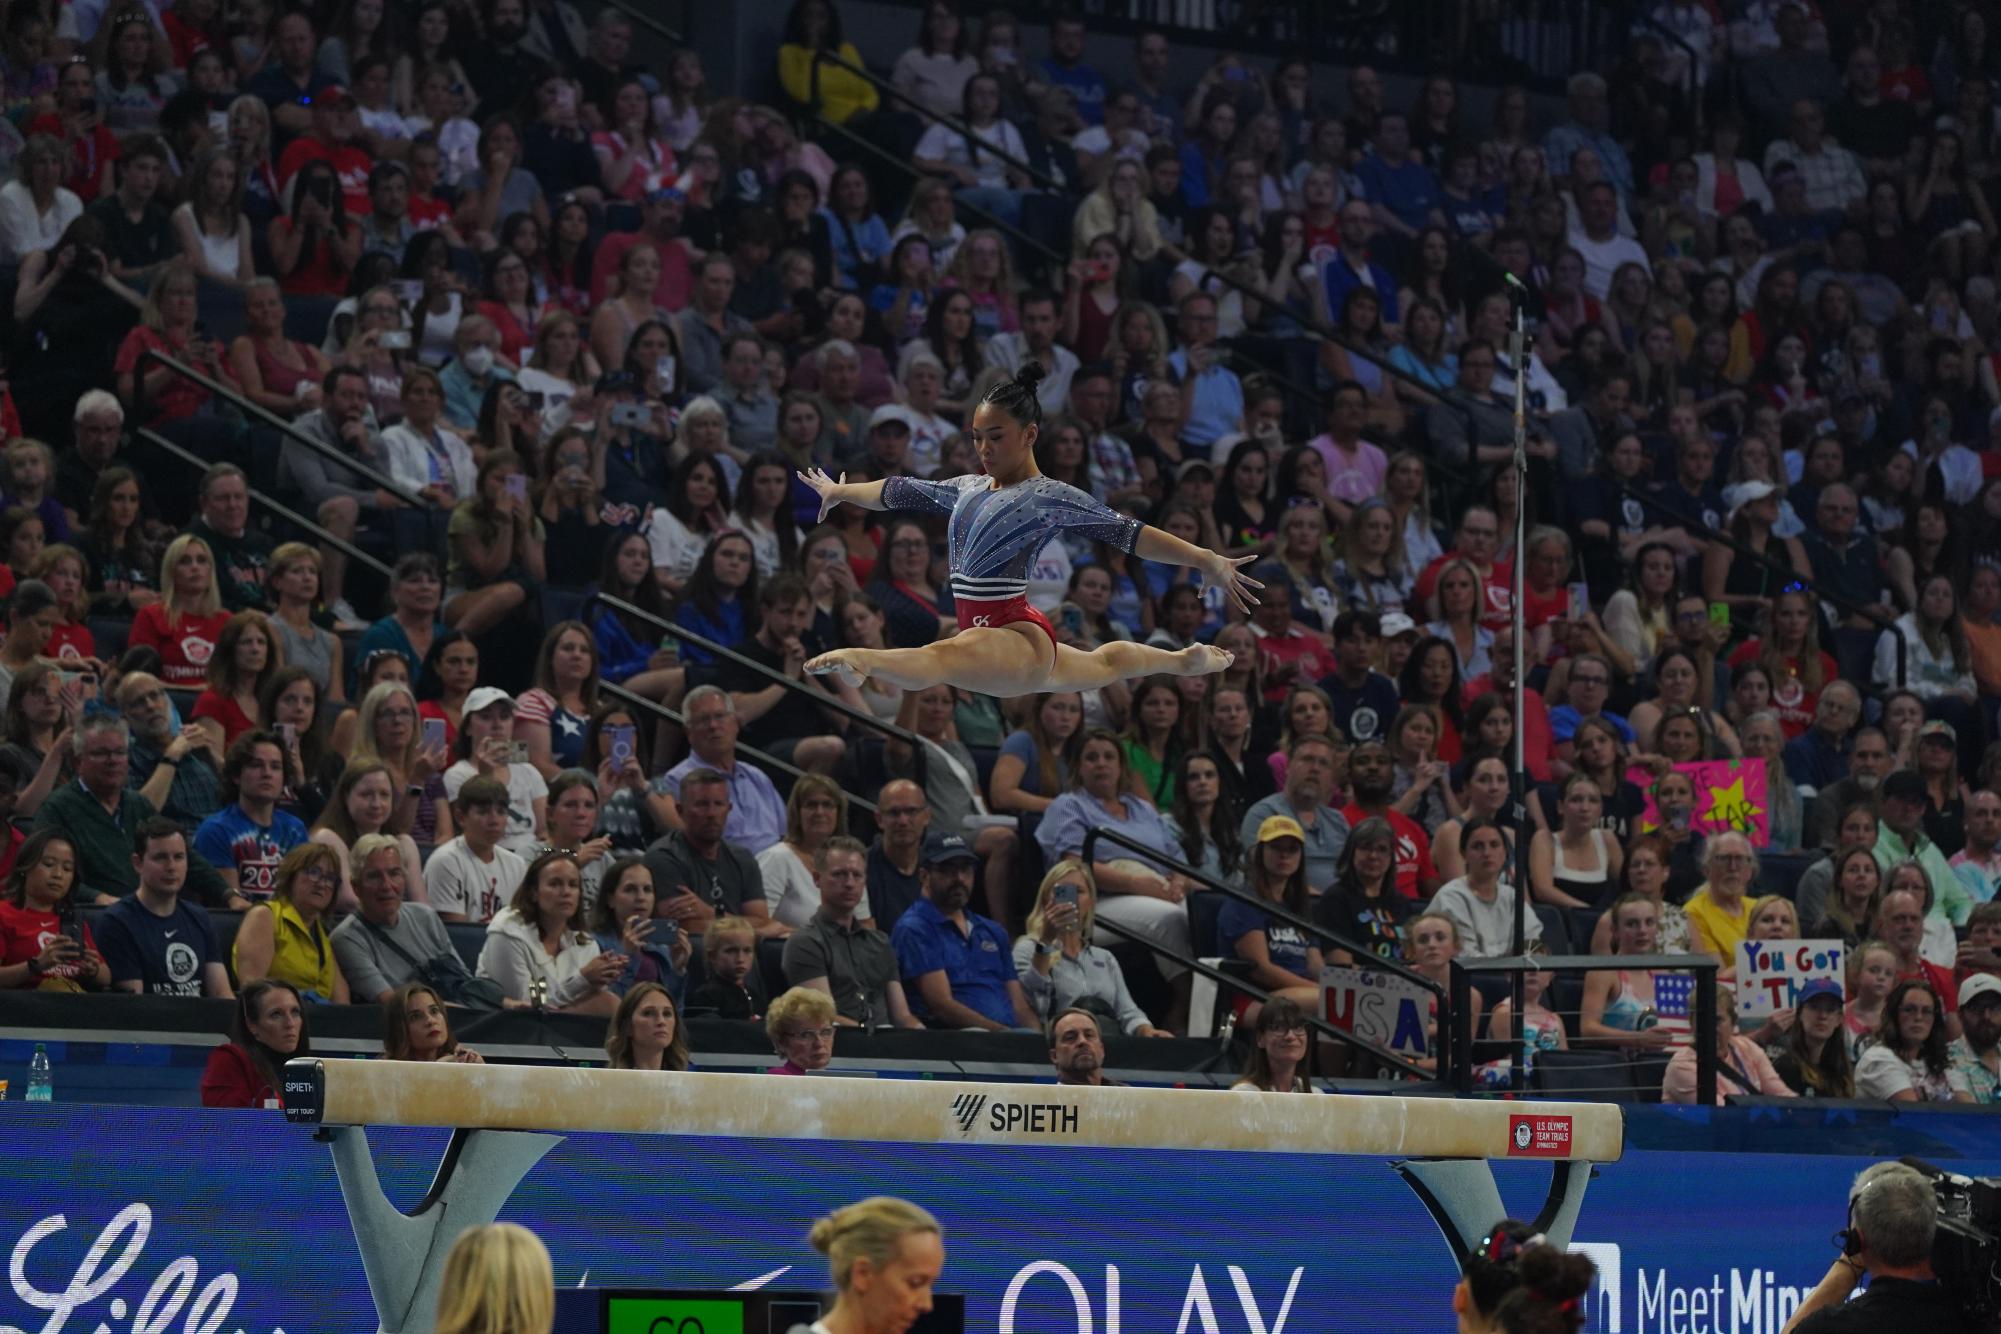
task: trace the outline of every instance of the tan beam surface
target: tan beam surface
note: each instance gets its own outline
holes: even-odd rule
[[[914,1080],[755,1077],[696,1073],[668,1074],[598,1069],[328,1059],[316,1062],[324,1082],[324,1105],[314,1119],[299,1081],[303,1060],[287,1069],[289,1116],[334,1125],[373,1125],[935,1143],[974,1143],[1344,1154],[1374,1156],[1615,1161],[1623,1149],[1623,1117],[1618,1107],[1599,1104],[1496,1102],[1466,1099],[1219,1093],[1159,1089],[1091,1088]]]

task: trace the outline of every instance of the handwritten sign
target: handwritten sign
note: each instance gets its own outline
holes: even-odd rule
[[[1736,970],[1739,1020],[1762,1020],[1778,1010],[1796,1007],[1799,988],[1812,979],[1832,979],[1838,987],[1843,984],[1846,947],[1841,940],[1746,940],[1737,945]]]
[[[1328,965],[1322,972],[1323,1019],[1330,1025],[1402,1055],[1421,1058],[1428,1055],[1431,992],[1391,972]]]
[[[1755,847],[1766,847],[1770,841],[1770,821],[1767,774],[1763,758],[1674,763],[1673,770],[1688,776],[1694,786],[1695,798],[1690,827],[1698,834],[1709,835],[1732,831],[1746,835]],[[1640,820],[1640,832],[1652,832],[1663,827],[1652,789],[1655,779],[1650,770],[1634,766],[1626,776],[1644,793],[1645,805]]]

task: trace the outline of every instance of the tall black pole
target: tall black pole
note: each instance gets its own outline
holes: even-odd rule
[[[1508,350],[1514,373],[1513,467],[1516,488],[1512,570],[1512,640],[1514,744],[1512,787],[1514,816],[1515,914],[1512,951],[1518,958],[1524,954],[1530,889],[1529,866],[1528,772],[1526,767],[1525,712],[1525,587],[1527,498],[1529,494],[1526,419],[1526,392],[1531,342],[1526,328],[1525,289],[1512,274],[1505,274],[1514,308],[1514,324]],[[1524,1034],[1525,974],[1517,971],[1510,978],[1511,1009],[1517,1031]],[[1512,1040],[1510,1085],[1519,1092],[1525,1083],[1523,1043]]]

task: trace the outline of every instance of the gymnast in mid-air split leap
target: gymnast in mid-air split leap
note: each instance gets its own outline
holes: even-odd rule
[[[1223,671],[1234,655],[1202,642],[1178,651],[1127,641],[1113,641],[1088,652],[1059,643],[1051,622],[1027,600],[1029,569],[1050,538],[1072,531],[1145,559],[1195,568],[1247,613],[1261,585],[1239,569],[1250,560],[1203,549],[1113,510],[1080,490],[1040,474],[1033,453],[1042,417],[1036,390],[1042,368],[1030,360],[1017,375],[992,389],[974,412],[969,435],[985,472],[935,481],[901,477],[850,485],[816,468],[800,475],[822,498],[821,518],[843,501],[870,510],[910,510],[948,516],[950,580],[960,633],[913,649],[835,649],[806,663],[811,673],[839,675],[854,684],[869,676],[909,691],[943,684],[1006,698],[1047,691],[1079,691],[1157,673],[1190,676]]]

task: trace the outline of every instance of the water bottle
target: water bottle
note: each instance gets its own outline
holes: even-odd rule
[[[30,1066],[26,1100],[30,1102],[53,1102],[51,1066],[45,1043],[37,1042]]]

